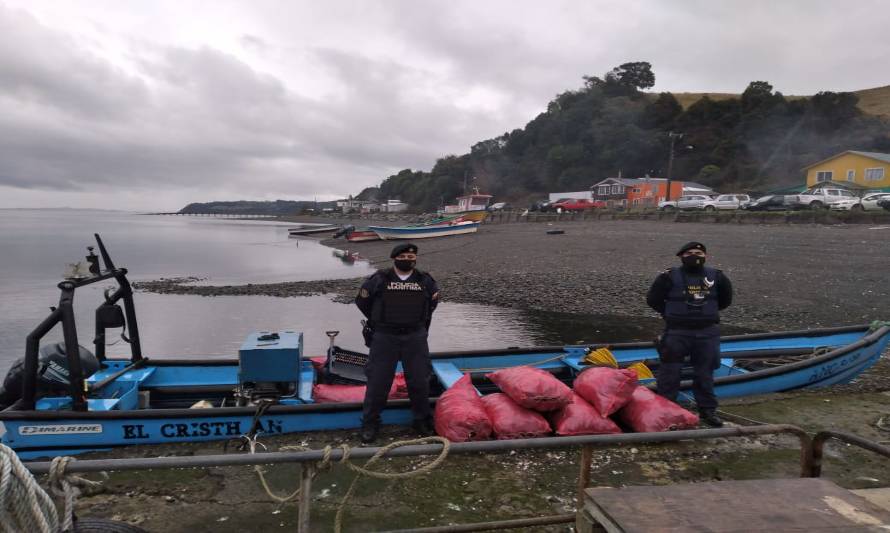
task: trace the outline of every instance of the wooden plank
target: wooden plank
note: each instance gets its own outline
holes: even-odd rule
[[[708,531],[717,533],[747,531],[873,531],[890,526],[890,512],[827,480],[810,478],[758,480],[713,482],[682,485],[587,489],[583,509],[609,532],[620,533],[663,531]]]
[[[890,487],[884,487],[880,488],[864,489],[852,490],[852,492],[864,498],[886,510],[890,511]]]

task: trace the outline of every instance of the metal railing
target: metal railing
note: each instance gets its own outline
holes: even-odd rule
[[[818,477],[820,473],[823,442],[829,438],[837,438],[890,457],[890,448],[850,434],[835,432],[820,432],[814,440],[803,428],[788,424],[765,425],[663,432],[576,436],[452,443],[448,455],[461,455],[481,453],[505,453],[513,451],[570,448],[581,447],[577,488],[577,501],[579,509],[583,503],[584,491],[590,483],[590,473],[594,448],[633,444],[648,444],[785,434],[797,437],[800,443],[800,477]],[[312,481],[318,464],[324,461],[333,462],[342,460],[347,452],[341,448],[309,451],[144,458],[100,459],[73,461],[68,464],[67,472],[72,474],[93,472],[200,467],[223,467],[291,463],[302,463],[300,483],[304,494],[310,494]],[[532,518],[405,530],[422,532],[482,531],[571,522],[568,515],[552,515]],[[390,450],[385,457],[434,456],[443,453],[442,444],[404,446]],[[298,501],[298,517],[297,532],[309,532],[310,497],[301,497]],[[350,459],[371,459],[381,448],[353,448],[347,453]],[[51,462],[33,462],[25,464],[33,474],[47,474],[50,469]]]
[[[890,447],[880,444],[857,435],[845,432],[827,430],[819,432],[813,437],[812,442],[811,477],[821,477],[823,453],[825,444],[829,439],[835,439],[873,452],[886,457],[890,458]]]

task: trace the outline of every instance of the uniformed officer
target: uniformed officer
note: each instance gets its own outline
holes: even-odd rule
[[[713,372],[720,365],[719,326],[719,311],[731,305],[733,292],[730,280],[719,270],[706,266],[706,247],[700,242],[689,242],[681,247],[676,255],[682,260],[682,266],[670,268],[655,279],[647,295],[647,305],[662,314],[666,324],[659,348],[660,363],[657,374],[657,393],[675,402],[681,384],[681,372],[686,356],[690,357],[694,373],[692,389],[702,422],[713,427],[719,427],[724,424],[716,412],[718,404],[714,391]]]
[[[429,384],[431,368],[427,338],[432,315],[438,303],[439,289],[436,282],[430,275],[415,268],[418,248],[413,243],[396,245],[391,251],[394,267],[378,271],[364,282],[356,299],[356,304],[368,320],[368,324],[373,330],[368,361],[365,368],[367,387],[363,408],[361,441],[367,445],[376,439],[380,423],[380,413],[385,406],[395,373],[397,363],[401,361],[405,374],[414,422],[413,427],[422,436],[434,434],[429,398]]]

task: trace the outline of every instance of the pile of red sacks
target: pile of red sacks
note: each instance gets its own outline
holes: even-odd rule
[[[537,437],[553,434],[564,436],[621,433],[619,424],[636,432],[655,432],[693,428],[698,425],[698,416],[640,385],[634,370],[593,367],[580,372],[571,389],[546,370],[525,366],[505,369],[486,375],[502,392],[481,397],[472,384],[470,375],[466,374],[441,395],[435,407],[435,429],[438,434],[454,442]],[[315,402],[363,402],[366,386],[316,384],[312,389]],[[389,394],[390,399],[408,398],[404,374],[398,373]]]
[[[698,425],[698,416],[640,385],[634,370],[594,367],[584,371],[575,379],[573,391],[547,371],[532,367],[515,367],[497,371],[486,376],[503,391],[480,397],[467,374],[441,396],[436,406],[435,423],[437,433],[455,442],[485,440],[489,438],[508,439],[545,436],[554,433],[561,436],[621,433],[620,424],[636,432],[654,432],[693,428]]]

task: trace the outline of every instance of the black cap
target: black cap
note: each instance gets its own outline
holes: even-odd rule
[[[702,243],[693,241],[694,242],[689,242],[683,245],[679,250],[676,255],[681,256],[685,252],[689,250],[695,249],[700,250],[706,254],[706,247]]]
[[[412,243],[404,243],[395,246],[392,250],[390,257],[394,258],[403,253],[412,253],[416,254],[418,250],[417,246]]]

